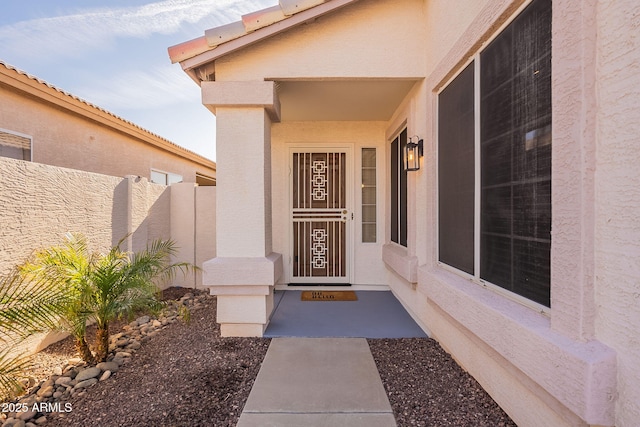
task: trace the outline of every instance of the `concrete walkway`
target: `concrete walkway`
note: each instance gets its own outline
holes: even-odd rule
[[[237,427],[322,427],[387,427],[396,426],[392,410],[366,339],[362,338],[273,338],[258,375],[239,420]]]

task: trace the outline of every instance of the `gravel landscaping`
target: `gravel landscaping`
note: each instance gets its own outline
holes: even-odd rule
[[[173,318],[143,319],[128,325],[125,321],[112,329],[112,334],[124,327],[112,340],[114,350],[122,353],[111,362],[118,364],[91,368],[74,359],[73,343],[69,338],[55,344],[37,355],[32,376],[38,380],[31,399],[49,402],[54,410],[35,413],[23,421],[3,421],[8,425],[32,427],[41,424],[48,426],[235,426],[254,382],[271,339],[259,338],[221,338],[216,318],[216,298],[208,295],[185,296],[189,289],[173,288],[164,292],[166,298],[191,307],[190,323]],[[398,426],[511,426],[515,425],[476,382],[465,372],[432,339],[377,339],[368,341],[393,409]],[[46,383],[41,382],[55,373]]]
[[[444,426],[503,427],[516,425],[475,380],[456,363],[440,346],[435,340],[423,338],[407,338],[403,339],[368,339],[370,348],[392,407],[398,426]]]

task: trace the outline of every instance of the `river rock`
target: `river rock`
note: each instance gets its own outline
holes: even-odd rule
[[[119,364],[116,362],[113,361],[109,362],[102,362],[95,366],[104,372],[105,371],[117,372],[119,368]]]
[[[78,383],[83,382],[83,381],[97,377],[101,372],[100,368],[96,367],[93,367],[85,369],[83,371],[79,372],[75,379]]]
[[[141,347],[141,343],[138,341],[133,340],[126,348],[129,350],[136,350],[140,348]]]
[[[46,397],[50,397],[53,395],[54,391],[54,386],[52,385],[47,385],[49,386],[42,387],[38,390],[37,395],[37,396]]]
[[[64,376],[59,378],[55,381],[55,385],[62,386],[68,386],[74,380],[70,377]]]
[[[75,387],[74,386],[74,390],[77,390],[89,387],[97,383],[99,379],[95,378],[91,378],[77,383]]]
[[[20,420],[22,420],[26,422],[33,418],[36,414],[36,412],[32,410],[28,410],[30,411],[26,411],[18,413],[16,418]]]

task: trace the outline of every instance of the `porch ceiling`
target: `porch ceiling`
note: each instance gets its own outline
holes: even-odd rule
[[[388,121],[414,85],[417,80],[409,79],[367,79],[365,80],[323,80],[301,81],[281,81],[277,83],[283,121]]]

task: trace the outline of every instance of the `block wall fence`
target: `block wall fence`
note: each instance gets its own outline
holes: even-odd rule
[[[0,274],[5,274],[16,265],[22,263],[34,250],[62,243],[66,232],[77,232],[86,235],[91,250],[104,252],[128,235],[122,249],[137,251],[144,248],[149,241],[156,239],[173,239],[179,249],[172,261],[183,261],[202,266],[203,261],[215,257],[215,187],[199,187],[193,183],[179,183],[168,187],[151,183],[145,178],[136,176],[116,177],[22,161],[0,158]],[[200,287],[202,282],[201,274],[197,271],[184,277],[179,273],[173,282],[164,286]]]

